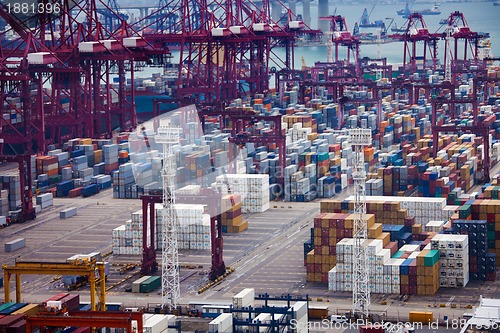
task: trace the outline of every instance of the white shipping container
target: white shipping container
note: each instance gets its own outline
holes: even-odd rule
[[[233,296],[233,306],[236,307],[243,307],[254,306],[255,290],[252,288],[246,288],[237,294],[237,295]]]
[[[232,332],[232,314],[230,313],[223,313],[217,317],[209,323],[209,332],[212,333],[221,333]]]
[[[155,315],[151,317],[143,324],[143,328],[145,333],[160,333],[167,329],[168,329],[168,324],[165,315],[155,314]]]

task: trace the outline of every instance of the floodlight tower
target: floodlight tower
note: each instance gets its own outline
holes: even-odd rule
[[[365,183],[366,179],[366,173],[364,167],[364,147],[372,144],[371,129],[365,129],[357,128],[349,130],[349,138],[351,146],[354,148],[354,165],[353,176],[355,191],[354,220],[354,231],[353,235],[354,239],[353,256],[353,298],[352,311],[353,315],[358,315],[364,319],[368,319],[370,300],[370,291],[368,271],[367,236],[366,201]]]
[[[176,166],[175,154],[173,148],[174,145],[179,143],[179,139],[182,129],[168,126],[159,126],[156,138],[157,143],[163,144],[163,167],[162,171],[163,189],[162,226],[163,230],[162,241],[162,306],[165,308],[176,309],[180,296],[179,268],[178,255],[178,241],[177,234],[178,223],[174,209],[175,201],[175,188]]]

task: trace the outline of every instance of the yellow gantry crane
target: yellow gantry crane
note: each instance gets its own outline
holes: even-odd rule
[[[16,288],[16,302],[21,303],[21,274],[38,275],[70,275],[87,276],[90,287],[90,291],[91,311],[105,311],[105,295],[106,291],[105,286],[105,266],[104,262],[97,262],[93,259],[91,260],[80,259],[65,263],[43,262],[16,261],[14,266],[3,265],[4,275],[4,290],[5,302],[10,302],[10,281],[11,275],[15,274]]]

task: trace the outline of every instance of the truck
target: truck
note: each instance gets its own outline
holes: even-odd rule
[[[318,319],[320,320],[328,318],[329,314],[328,311],[328,306],[313,306],[309,305],[308,310],[308,318],[311,319]]]

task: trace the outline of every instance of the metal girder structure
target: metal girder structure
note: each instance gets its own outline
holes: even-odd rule
[[[159,204],[163,202],[163,197],[160,195],[150,195],[141,195],[142,207],[142,227],[143,235],[142,240],[143,254],[141,266],[141,274],[146,275],[152,274],[158,270],[158,263],[156,257],[156,249],[155,245],[156,233],[156,215],[155,204]],[[148,242],[147,234],[148,226],[148,211],[149,213],[149,226],[150,232],[149,245]]]
[[[280,97],[280,102],[283,103],[285,94],[285,92],[292,88],[297,84],[307,79],[308,73],[303,70],[285,69],[276,72],[275,79],[275,86]]]
[[[474,134],[482,136],[484,141],[484,151],[483,172],[484,170],[483,179],[483,183],[487,183],[490,182],[490,176],[491,162],[489,154],[489,146],[490,142],[489,137],[489,130],[488,126],[484,126],[483,123],[480,123],[475,126],[460,126],[450,125],[436,126],[432,126],[433,136],[433,143],[434,147],[437,147],[438,138],[440,133],[461,133]],[[436,150],[436,148],[433,149]]]
[[[363,75],[365,73],[370,73],[373,71],[381,71],[381,78],[387,78],[392,81],[392,65],[387,64],[387,58],[374,58],[364,57],[358,60],[361,64],[359,66]]]
[[[161,30],[154,31],[155,22],[148,23],[149,16],[138,22],[136,26],[142,26],[143,36],[151,42],[167,46],[175,46],[180,48],[180,64],[177,81],[177,97],[191,96],[200,104],[212,106],[219,105],[223,102],[248,94],[263,92],[269,89],[268,82],[269,73],[275,59],[272,52],[275,47],[284,45],[287,49],[284,61],[275,65],[289,68],[293,66],[293,44],[296,30],[280,26],[270,20],[269,0],[257,3],[240,0],[216,0],[209,2],[205,0],[190,1],[186,0],[162,1],[163,7],[152,13],[151,18],[168,7],[168,14],[162,18]]]
[[[17,156],[0,155],[0,163],[13,162],[18,163],[18,169],[19,173],[20,185],[22,195],[21,202],[21,211],[17,217],[15,222],[23,222],[35,219],[36,215],[35,209],[33,206],[33,199],[32,201],[33,192],[30,185],[32,183],[31,168],[31,155],[15,155]]]
[[[102,17],[104,22],[103,24],[106,30],[110,31],[114,31],[116,29],[122,24],[122,20],[129,20],[129,15],[125,12],[121,11],[119,6],[116,0],[107,0],[107,3],[103,3],[101,6],[97,7],[97,11]]]
[[[50,314],[41,314],[26,317],[26,331],[31,332],[36,327],[43,331],[48,327],[67,327],[71,326],[76,327],[115,328],[123,328],[128,333],[143,333],[143,314],[142,312],[94,311],[69,311],[66,315],[62,316]],[[136,330],[133,329],[133,321],[137,322]]]
[[[16,302],[19,303],[22,301],[21,294],[21,275],[25,274],[32,275],[77,275],[89,277],[91,311],[99,310],[106,311],[106,296],[104,262],[86,261],[70,263],[36,262],[30,262],[16,261],[14,266],[3,265],[4,275],[4,298],[6,302],[10,302],[10,279],[12,274],[15,274],[16,290]]]
[[[477,123],[478,108],[477,91],[478,83],[477,79],[473,79],[472,97],[457,97],[455,93],[456,85],[453,84],[447,81],[437,84],[413,84],[412,89],[413,103],[417,103],[420,97],[420,90],[424,89],[424,98],[434,101],[438,99],[444,100],[450,105],[450,109],[448,115],[451,119],[455,119],[457,116],[455,113],[455,106],[458,104],[470,104],[472,107],[472,112],[474,123]],[[434,109],[433,112],[432,121],[436,122],[437,120]],[[433,124],[437,126],[437,123]]]
[[[238,327],[245,326],[253,327],[258,330],[262,328],[266,329],[266,332],[286,332],[288,327],[289,329],[293,319],[297,320],[291,310],[292,302],[298,302],[302,301],[309,304],[308,295],[302,296],[296,296],[288,294],[279,296],[271,296],[267,294],[260,294],[255,296],[255,300],[263,300],[265,304],[254,307],[232,308],[232,312],[235,313],[246,314],[248,319],[233,319],[233,332],[240,332],[243,330]],[[261,313],[271,313],[271,320],[267,323],[254,323],[252,319]],[[286,305],[281,306],[281,304],[276,305],[276,301],[285,303]],[[273,301],[274,305],[270,305],[269,301]],[[275,318],[275,314],[280,317]]]
[[[223,259],[223,248],[222,225],[221,213],[216,208],[221,206],[221,195],[209,190],[202,190],[199,196],[176,195],[176,201],[180,203],[193,204],[203,204],[207,210],[211,217],[211,238],[212,242],[211,255],[211,266],[210,279],[214,280],[225,273],[226,268]],[[162,203],[162,195],[141,195],[143,214],[143,257],[141,269],[141,274],[150,274],[156,271],[158,266],[156,258],[156,250],[154,241],[155,237],[156,223],[156,213],[154,207],[154,203]],[[148,222],[148,211],[149,209],[150,241],[148,246],[147,232]]]
[[[471,31],[471,30],[463,14],[458,11],[454,11],[448,18],[445,27],[445,40],[444,59],[445,71],[449,71],[452,82],[456,82],[457,75],[457,71],[462,70],[467,70],[472,65],[480,65],[478,57],[478,41],[481,37],[479,33]],[[462,46],[463,53],[461,56],[459,53],[460,46]],[[454,41],[452,46],[450,42],[451,38]]]
[[[404,42],[403,70],[407,76],[426,69],[431,69],[436,70],[438,65],[437,50],[437,41],[444,35],[439,33],[430,33],[421,14],[419,13],[411,13],[406,23],[406,28],[405,33],[389,35],[390,38],[396,39]],[[417,46],[422,45],[421,49]]]
[[[355,199],[354,208],[354,220],[353,237],[354,241],[353,250],[353,298],[352,311],[353,315],[358,316],[363,319],[368,319],[369,314],[370,296],[369,263],[368,259],[367,246],[368,237],[366,211],[366,192],[365,188],[366,176],[363,153],[365,147],[371,145],[372,141],[370,129],[365,129],[357,128],[349,130],[349,142],[354,149],[353,168],[354,190]]]
[[[188,195],[177,195],[177,202],[185,204],[201,204],[205,206],[205,213],[210,215],[211,249],[211,269],[209,275],[209,279],[213,281],[224,274],[226,271],[226,267],[223,258],[223,247],[222,224],[222,194],[210,189],[201,189],[199,195],[190,196]]]
[[[173,146],[179,142],[180,136],[182,129],[170,126],[160,126],[155,137],[156,142],[163,145],[162,192],[162,277],[162,306],[165,308],[175,309],[178,305],[180,297],[179,267],[178,254],[178,222],[174,206],[176,202],[176,161]]]
[[[361,82],[342,82],[338,84],[338,94],[337,99],[339,102],[339,119],[340,117],[339,125],[339,129],[344,127],[344,114],[345,116],[344,107],[346,103],[368,104],[375,105],[376,109],[377,119],[377,129],[381,128],[380,127],[380,123],[383,117],[382,112],[382,107],[381,103],[382,97],[378,95],[381,90],[387,90],[387,87],[383,88],[378,86],[377,82],[369,81],[365,81]],[[360,86],[362,89],[369,88],[372,90],[372,98],[351,98],[346,95],[346,88],[359,88]]]
[[[286,165],[286,136],[282,128],[281,115],[275,115],[267,116],[259,115],[252,111],[248,112],[240,108],[227,108],[223,111],[214,112],[208,109],[202,110],[198,113],[201,120],[202,126],[204,126],[206,116],[218,117],[222,132],[224,128],[225,119],[228,119],[232,125],[230,129],[231,136],[228,141],[237,145],[243,145],[249,142],[264,144],[269,144],[273,143],[277,144],[281,175],[278,179],[279,184],[284,185],[283,171]],[[252,125],[259,121],[263,121],[272,123],[271,127],[272,131],[272,135],[261,135],[253,134],[249,131]],[[230,156],[230,160],[236,161],[236,156]]]
[[[11,31],[17,36],[1,46],[0,84],[3,103],[9,107],[3,111],[17,116],[15,121],[2,120],[2,129],[1,136],[6,144],[4,153],[45,152],[47,144],[60,143],[72,137],[109,137],[113,128],[125,129],[136,126],[133,82],[134,62],[143,62],[159,58],[169,50],[156,50],[144,40],[115,13],[121,24],[112,31],[105,29],[100,22],[97,7],[99,0],[81,0],[79,1],[58,3],[57,12],[46,13],[23,17],[9,15],[4,4],[0,5],[0,15],[8,21]],[[131,90],[126,89],[125,75],[127,71],[131,71]],[[111,75],[118,75],[118,82],[114,84]],[[48,5],[51,0],[44,0],[41,4]],[[101,2],[101,6],[109,7]]]
[[[43,109],[35,107],[40,94],[32,95],[30,89],[41,86],[41,77],[34,78],[28,67],[28,63],[26,57],[29,52],[42,46],[37,43],[33,35],[28,32],[24,34],[26,43],[17,40],[0,46],[0,96],[2,100],[2,112],[0,136],[3,141],[1,154],[15,155],[20,154],[29,154],[43,147],[43,139],[45,131],[43,117]],[[0,15],[10,21],[15,27],[17,22],[6,14],[4,5],[0,3]],[[8,118],[2,115],[7,114]]]
[[[348,29],[345,17],[338,15],[334,16],[320,17],[321,20],[330,22],[330,26],[328,40],[334,47],[334,50],[331,50],[332,54],[326,57],[327,59],[332,58],[326,62],[329,63],[334,62],[339,67],[354,65],[356,78],[360,76],[360,70],[358,62],[359,54],[359,48],[360,42],[358,37],[352,35]],[[344,58],[339,55],[339,51],[342,47],[345,49],[346,54]]]
[[[263,293],[265,294],[258,294],[253,298],[256,300],[262,300],[266,301],[264,303],[267,308],[268,304],[268,301],[286,301],[289,308],[292,304],[290,303],[293,301],[300,301],[309,302],[309,296],[307,293],[305,296],[299,295],[297,296],[289,294],[278,296],[272,296],[267,293]]]
[[[232,326],[233,328],[232,332],[262,331],[271,333],[286,332],[290,330],[290,327],[293,327],[293,320],[297,326],[297,319],[294,314],[293,309],[285,307],[272,306],[268,307],[263,306],[251,307],[239,309],[232,308],[232,312],[242,314],[242,317],[233,318]],[[270,319],[262,322],[252,320],[262,313],[270,313]],[[249,319],[240,319],[244,316]]]
[[[335,81],[342,82],[353,81],[357,81],[360,77],[359,73],[359,68],[356,64],[343,61],[338,61],[330,63],[326,62],[316,62],[314,66],[311,69],[311,75],[314,80],[324,81],[328,82]],[[323,80],[318,79],[321,73],[323,76]]]
[[[482,79],[475,77],[473,81],[472,96],[465,98],[457,98],[455,95],[455,86],[448,82],[438,85],[425,85],[424,87],[428,92],[428,89],[435,89],[442,94],[432,98],[432,115],[433,151],[433,156],[436,157],[438,150],[439,133],[443,132],[462,133],[470,133],[482,136],[484,141],[484,145],[483,182],[486,183],[490,181],[490,173],[491,163],[489,153],[489,126],[495,119],[494,114],[482,121],[478,120],[478,101],[477,96],[478,82]],[[456,119],[455,108],[455,104],[467,104],[472,105],[472,126],[465,126],[445,125],[437,120],[439,111],[444,112],[439,107],[447,103],[450,107],[449,115],[451,119]],[[448,96],[441,93],[448,90],[449,94]],[[482,83],[487,84],[487,81]]]

